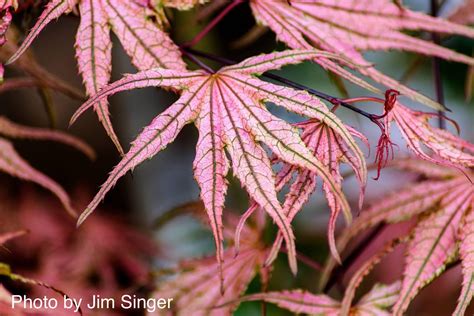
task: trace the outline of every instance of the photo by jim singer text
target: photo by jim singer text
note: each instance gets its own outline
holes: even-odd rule
[[[65,295],[60,299],[46,296],[35,298],[30,298],[25,295],[12,295],[11,304],[11,309],[42,310],[49,310],[62,309],[69,310],[76,313],[80,311],[89,310],[111,310],[115,309],[132,310],[145,310],[151,313],[158,310],[171,309],[173,300],[173,298],[145,298],[127,294],[120,297],[121,298],[102,297],[99,295],[93,295],[90,299],[86,300],[83,298],[73,298]]]

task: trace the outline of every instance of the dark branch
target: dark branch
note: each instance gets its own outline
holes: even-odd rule
[[[327,101],[334,105],[338,106],[342,106],[364,116],[376,124],[380,127],[381,122],[377,121],[382,117],[379,115],[372,114],[362,110],[355,106],[344,101],[344,100],[305,86],[280,76],[266,72],[262,76],[275,81],[279,82],[296,89],[306,91],[311,94]],[[202,57],[216,62],[225,65],[232,65],[237,63],[235,61],[208,53],[197,50],[187,47],[181,47],[182,51],[187,53],[187,56],[192,55]]]
[[[183,55],[189,59],[198,66],[207,72],[212,74],[216,72],[209,66],[200,60],[201,59],[196,58],[195,54],[188,52],[187,49],[180,48],[183,53]]]
[[[432,65],[434,78],[434,83],[436,95],[436,99],[438,103],[442,104],[444,106],[445,102],[442,81],[442,77],[440,69],[440,58],[436,57],[433,57]],[[431,15],[437,18],[440,7],[438,1],[439,0],[431,0]],[[439,116],[438,117],[439,128],[444,129],[446,128],[446,123],[443,117],[443,111],[438,111]],[[438,45],[441,45],[441,41],[440,37],[437,33],[433,32],[431,35],[433,42]]]
[[[326,293],[332,288],[332,286],[341,281],[345,273],[367,248],[382,232],[385,226],[384,224],[379,224],[362,240],[358,244],[347,256],[343,261],[342,265],[337,266],[333,271],[329,280],[324,288],[323,292]]]

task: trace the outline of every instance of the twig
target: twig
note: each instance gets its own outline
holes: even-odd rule
[[[333,104],[333,105],[342,106],[351,110],[367,118],[377,125],[382,129],[383,129],[382,123],[378,121],[382,116],[369,113],[360,109],[357,107],[344,101],[345,100],[330,95],[312,88],[310,88],[280,76],[266,72],[262,76],[284,84],[296,89],[305,91],[311,94],[327,101]],[[204,52],[188,47],[181,47],[182,51],[188,53],[188,56],[193,55],[201,57],[226,65],[232,65],[237,63],[232,60],[219,56]]]
[[[202,30],[189,42],[184,44],[183,47],[192,47],[202,40],[225,16],[237,6],[245,1],[243,0],[233,0],[230,4],[225,7],[210,23],[206,25],[206,27]]]
[[[433,57],[432,68],[433,68],[434,82],[436,97],[437,102],[444,106],[445,102],[442,81],[442,77],[440,69],[440,59],[437,57]],[[431,0],[431,14],[434,18],[438,15],[439,9],[439,5],[438,0]],[[442,115],[439,115],[438,118],[438,122],[439,128],[444,129],[446,128],[446,123]],[[439,35],[434,32],[431,35],[433,42],[438,45],[441,45],[441,41]],[[443,111],[438,111],[439,114],[443,114]]]
[[[373,240],[381,234],[385,226],[384,224],[379,224],[362,240],[358,244],[347,256],[343,261],[342,265],[338,266],[334,269],[332,274],[325,287],[324,288],[323,292],[326,293],[331,289],[333,285],[337,283],[341,280],[345,273],[360,256]]]
[[[297,252],[296,255],[297,260],[309,267],[319,272],[323,271],[323,267],[317,262],[313,260],[307,256],[301,253]],[[285,246],[282,246],[281,250],[280,251],[284,253],[287,253],[287,250]]]
[[[215,73],[215,71],[209,66],[194,56],[194,54],[188,52],[184,49],[181,49],[181,50],[185,56],[191,60],[194,63],[207,72],[211,74]]]
[[[6,80],[1,86],[0,84],[0,94],[9,91],[23,88],[40,87],[46,87],[46,84],[43,83],[33,78],[27,77],[25,78],[14,78]]]

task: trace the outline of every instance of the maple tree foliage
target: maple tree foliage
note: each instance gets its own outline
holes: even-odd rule
[[[308,292],[300,290],[287,290],[279,292],[272,292],[250,295],[244,298],[244,300],[261,300],[275,304],[282,308],[298,314],[319,315],[325,315],[332,316],[341,315],[341,303],[334,299],[326,295],[318,295]],[[351,308],[350,315],[358,316],[381,315],[390,315],[389,308],[393,305],[397,298],[400,286],[399,282],[389,285],[383,285],[377,284],[366,294],[360,299],[356,305]]]
[[[70,13],[78,4],[81,19],[76,38],[76,55],[80,73],[82,74],[87,93],[93,95],[109,82],[111,74],[112,41],[110,35],[111,30],[116,34],[125,50],[131,58],[132,62],[138,69],[143,70],[159,67],[164,67],[176,69],[184,69],[185,65],[180,56],[179,50],[164,31],[149,18],[156,15],[146,2],[140,1],[100,0],[102,1],[82,0],[53,0],[48,2],[40,18],[23,43],[7,63],[13,63],[26,51],[33,41],[50,22],[64,14]],[[95,106],[95,110],[105,129],[119,151],[123,155],[123,150],[114,130],[113,130],[107,103],[100,103]]]
[[[337,2],[325,0],[250,0],[252,9],[258,22],[267,26],[275,32],[278,40],[282,41],[290,47],[296,49],[315,47],[342,55],[354,62],[368,65],[368,67],[357,69],[361,74],[365,75],[389,88],[398,90],[409,97],[436,109],[442,109],[444,106],[405,86],[380,72],[366,62],[360,51],[396,49],[434,56],[465,63],[472,65],[474,61],[472,58],[420,39],[409,36],[400,31],[405,30],[421,30],[463,35],[474,38],[474,32],[471,28],[452,23],[410,10],[391,0],[376,0],[366,1],[346,0]],[[315,62],[349,80],[373,91],[377,89],[346,71],[338,65],[323,58],[316,58]]]
[[[416,223],[407,246],[407,254],[400,293],[393,310],[394,315],[403,315],[411,301],[421,289],[442,273],[449,264],[460,258],[464,277],[462,289],[455,315],[463,315],[472,298],[474,292],[472,262],[472,209],[474,205],[473,186],[471,180],[473,176],[472,171],[442,167],[429,162],[412,159],[405,159],[393,163],[394,167],[422,175],[424,179],[384,198],[363,212],[342,235],[338,243],[340,249],[344,248],[348,241],[362,231],[381,223],[392,224],[413,219]]]
[[[457,261],[461,262],[463,278],[461,293],[453,315],[464,315],[474,293],[474,230],[474,145],[444,129],[444,122],[451,122],[460,133],[457,124],[440,111],[447,110],[439,94],[436,101],[384,74],[362,54],[367,51],[401,50],[465,64],[474,69],[474,58],[442,46],[433,34],[434,43],[408,30],[473,38],[472,0],[465,1],[444,20],[408,9],[401,1],[379,0],[234,0],[230,1],[176,0],[46,0],[39,17],[20,45],[13,17],[20,7],[35,7],[36,3],[11,0],[0,0],[0,93],[26,87],[37,87],[42,95],[55,91],[83,101],[82,93],[45,69],[28,51],[32,43],[53,20],[70,13],[78,14],[80,20],[75,40],[75,56],[88,100],[79,107],[71,119],[71,124],[89,109],[93,110],[121,156],[120,161],[77,220],[78,230],[65,226],[61,215],[43,215],[36,219],[49,229],[39,232],[16,250],[28,254],[45,244],[51,246],[49,257],[41,257],[41,265],[30,279],[14,274],[8,265],[0,264],[0,275],[57,290],[35,279],[57,284],[78,296],[100,293],[115,296],[124,291],[116,274],[118,268],[136,283],[146,283],[150,258],[157,253],[150,241],[121,223],[99,214],[86,220],[118,181],[137,166],[158,154],[174,141],[185,125],[194,123],[199,133],[193,165],[194,176],[200,190],[199,218],[208,223],[214,238],[216,256],[181,261],[174,270],[175,276],[159,283],[150,296],[174,298],[175,304],[169,314],[229,315],[244,301],[264,301],[296,313],[331,315],[403,315],[419,291]],[[287,253],[290,270],[296,275],[299,260],[292,223],[316,189],[319,180],[330,212],[327,233],[330,256],[321,277],[321,288],[328,284],[337,264],[345,264],[343,255],[348,242],[368,228],[411,220],[413,228],[407,236],[395,236],[382,249],[366,259],[351,276],[339,301],[325,293],[315,294],[303,289],[267,290],[274,262],[280,252]],[[287,49],[235,62],[192,49],[231,9],[244,3],[248,5],[258,25],[270,28]],[[73,206],[86,206],[84,195],[73,201],[59,184],[33,167],[16,152],[11,139],[51,140],[72,146],[93,160],[95,153],[86,143],[59,131],[21,126],[0,115],[0,171],[39,184],[53,193],[71,215],[76,216]],[[116,93],[148,87],[156,87],[175,92],[179,97],[138,134],[127,152],[123,149],[111,120],[108,98]],[[364,116],[379,127],[381,134],[375,147],[376,180],[386,165],[416,173],[417,181],[363,209],[368,169],[361,145],[371,149],[369,139],[361,132],[342,121],[337,112],[342,106]],[[327,70],[380,96],[336,98],[268,72],[310,60]],[[357,290],[368,273],[401,242],[408,247],[402,279],[389,285],[377,284],[354,304]],[[198,6],[216,15],[191,42],[179,45],[169,36],[171,9],[188,10]],[[225,208],[230,169],[248,194],[249,208],[240,217]],[[113,32],[138,72],[111,83]],[[360,215],[352,222],[353,212],[343,191],[344,167],[348,167],[355,175],[359,189]],[[26,225],[33,212],[44,213],[47,203],[40,198],[25,197],[16,220]],[[390,136],[395,125],[415,159],[391,160],[398,145]],[[434,113],[413,110],[398,100],[400,94],[439,111]],[[298,122],[292,124],[270,112],[268,105],[275,105],[297,115]],[[367,113],[358,106],[362,101],[383,104],[383,115]],[[270,243],[266,239],[265,215],[272,219],[278,229]],[[24,234],[23,229],[0,234],[0,245]],[[259,275],[263,293],[245,294],[248,286]],[[0,314],[9,302],[10,292],[0,284]],[[336,223],[342,212],[348,226],[336,241]],[[3,80],[4,65],[27,75]],[[223,65],[219,70],[214,70],[198,58],[206,58]],[[90,284],[91,272],[100,277],[100,284]],[[359,74],[386,87],[385,93]],[[200,69],[190,70],[183,57],[194,63]],[[436,128],[430,121],[434,117],[442,123]],[[40,287],[32,293],[43,295]]]
[[[201,188],[201,196],[205,204],[216,241],[218,261],[222,261],[222,212],[227,186],[225,177],[228,173],[229,165],[224,149],[230,154],[234,173],[253,199],[270,215],[279,227],[289,250],[289,260],[292,270],[296,273],[295,249],[293,232],[277,197],[274,178],[269,158],[261,146],[256,140],[266,145],[282,160],[318,174],[323,180],[334,201],[345,213],[349,215],[349,206],[339,184],[335,182],[329,169],[313,155],[301,139],[296,129],[284,121],[270,114],[264,106],[263,101],[272,102],[298,114],[305,115],[325,122],[328,128],[338,135],[358,162],[361,170],[361,177],[365,178],[366,172],[363,155],[348,129],[320,100],[304,92],[262,81],[251,76],[292,63],[297,63],[315,56],[328,55],[317,51],[287,51],[250,58],[236,65],[225,67],[215,73],[207,73],[203,71],[179,71],[157,68],[128,76],[107,87],[79,108],[72,118],[72,123],[86,110],[107,97],[120,91],[152,86],[183,90],[180,98],[151,122],[134,141],[130,150],[115,168],[99,192],[80,217],[79,224],[86,219],[118,179],[143,161],[152,157],[172,142],[185,124],[194,121],[200,132],[194,164],[195,177]]]
[[[395,122],[407,143],[407,147],[418,157],[427,161],[443,165],[458,167],[465,167],[469,168],[474,166],[474,145],[442,129],[430,125],[429,120],[439,115],[431,113],[415,111],[408,108],[397,102],[384,119],[386,128],[390,127],[391,122]],[[423,145],[429,149],[435,155],[431,155],[424,150]]]
[[[333,178],[339,186],[342,182],[342,177],[339,170],[339,165],[342,161],[348,163],[353,169],[360,184],[359,207],[363,202],[366,183],[366,171],[362,161],[349,150],[340,136],[322,120],[310,119],[294,125],[302,130],[301,136],[303,141],[318,159],[328,166]],[[290,221],[294,218],[316,189],[317,181],[317,174],[309,170],[302,170],[296,166],[289,164],[284,164],[276,176],[276,187],[278,191],[282,190],[285,186],[292,182],[289,191],[286,195],[283,207],[285,214]],[[332,255],[340,262],[334,238],[336,221],[340,212],[343,209],[329,187],[324,182],[323,189],[331,210],[331,214],[328,226],[328,239]],[[271,262],[275,259],[280,249],[283,239],[280,233],[275,241],[268,261]],[[345,126],[351,135],[362,140],[368,146],[368,141],[366,137],[351,127]],[[351,221],[352,213],[344,213],[347,223]],[[257,208],[253,205],[248,211],[254,212]],[[277,164],[282,162],[277,158],[273,162]],[[295,173],[297,174],[294,180],[292,178]]]
[[[242,226],[242,238],[238,256],[235,255],[236,250],[232,240],[239,221],[234,213],[226,212],[224,219],[225,225],[223,231],[224,239],[228,240],[231,244],[224,252],[225,263],[220,268],[214,257],[208,257],[182,261],[174,270],[175,277],[164,279],[152,295],[159,298],[164,297],[176,300],[174,310],[169,314],[186,315],[227,315],[237,308],[238,304],[237,300],[244,292],[254,277],[259,274],[262,284],[268,283],[270,267],[263,267],[268,249],[262,241],[265,220],[261,213],[253,217],[250,225]],[[200,202],[190,206],[196,218],[205,220],[202,216],[202,210],[203,206]],[[220,281],[220,272],[221,268],[224,274],[224,279]],[[162,311],[150,314],[163,315]]]

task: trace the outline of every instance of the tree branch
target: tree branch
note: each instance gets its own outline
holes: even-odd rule
[[[436,95],[436,101],[444,106],[445,102],[444,94],[442,82],[442,77],[440,69],[440,59],[437,57],[433,57],[432,66],[434,78],[434,84]],[[431,15],[437,18],[440,6],[439,5],[438,0],[431,0]],[[438,118],[438,122],[439,128],[444,129],[446,128],[446,123],[442,115],[443,113],[442,111],[438,111],[439,115]],[[434,31],[431,35],[433,42],[438,45],[442,45],[441,44],[440,36],[436,33]]]
[[[317,97],[325,100],[336,106],[342,106],[363,116],[367,118],[377,125],[382,129],[382,124],[379,120],[382,116],[366,112],[355,106],[339,98],[330,95],[312,88],[310,88],[285,78],[271,73],[266,72],[262,76],[275,81],[279,82],[296,89],[306,91],[311,94]],[[208,53],[204,52],[185,46],[180,48],[182,51],[187,53],[187,56],[192,55],[205,58],[219,63],[225,65],[232,65],[237,63],[235,61]]]

